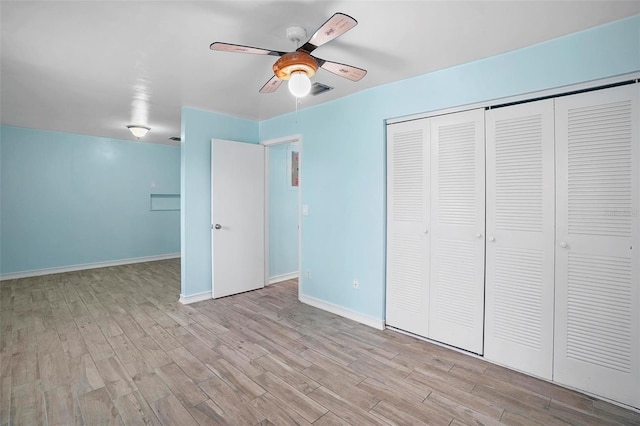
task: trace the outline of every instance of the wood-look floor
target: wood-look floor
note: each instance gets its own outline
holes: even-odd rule
[[[184,306],[178,303],[180,271],[179,260],[170,260],[0,282],[0,425],[46,425],[159,424],[183,426],[217,424],[242,425],[343,425],[393,424],[476,425],[640,424],[639,414],[392,331],[378,331],[297,302],[297,284],[291,281],[235,296]]]

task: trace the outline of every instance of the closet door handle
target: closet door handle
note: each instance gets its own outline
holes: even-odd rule
[[[428,232],[428,229],[425,229],[424,232],[424,234],[428,234],[429,230]]]
[[[482,234],[480,233],[476,233],[475,236],[477,238],[482,238]]]
[[[567,248],[567,243],[563,241],[561,241],[559,245],[560,245],[561,248]]]
[[[495,242],[496,240],[497,239],[493,236],[491,236],[490,239],[491,242]]]

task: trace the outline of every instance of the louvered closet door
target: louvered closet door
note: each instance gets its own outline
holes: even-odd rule
[[[547,100],[486,111],[486,154],[487,184],[486,199],[487,207],[485,357],[490,360],[550,380],[552,376],[553,349],[554,283],[554,184],[554,100]]]
[[[640,408],[640,298],[639,183],[640,179],[639,132],[639,84],[609,89],[556,99],[557,218],[556,265],[556,301],[554,375],[555,381]]]
[[[386,324],[423,336],[427,336],[429,307],[428,300],[429,260],[430,256],[428,227],[429,219],[429,120],[419,120],[388,125],[387,130],[387,261],[386,300]]]
[[[484,109],[465,112],[431,118],[431,177],[432,181],[431,214],[432,229],[429,338],[481,354],[483,349],[484,265],[485,195]]]

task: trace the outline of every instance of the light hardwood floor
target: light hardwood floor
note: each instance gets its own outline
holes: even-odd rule
[[[291,281],[231,297],[184,306],[179,303],[180,260],[169,260],[0,282],[0,425],[146,424],[187,425],[227,424],[231,425],[308,424],[320,425],[417,424],[453,425],[534,424],[549,425],[640,424],[640,414],[493,365],[483,361],[388,330],[381,332],[297,302],[297,283]]]

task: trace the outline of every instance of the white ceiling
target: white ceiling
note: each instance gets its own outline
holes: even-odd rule
[[[295,102],[284,84],[275,94],[259,94],[258,90],[271,76],[274,57],[209,51],[209,43],[221,41],[286,51],[296,48],[285,36],[285,29],[291,25],[303,26],[310,35],[336,11],[353,16],[359,23],[357,27],[313,52],[318,57],[367,69],[369,73],[360,82],[352,82],[322,70],[312,79],[335,87],[331,92],[303,99],[300,108],[328,101],[372,87],[523,47],[640,13],[640,1],[304,1],[44,1],[4,1],[0,2],[1,28],[1,72],[0,87],[2,124],[132,140],[125,126],[132,123],[149,125],[153,130],[143,139],[150,142],[167,143],[170,136],[180,136],[180,107],[190,106],[253,119],[265,119],[295,110]]]

